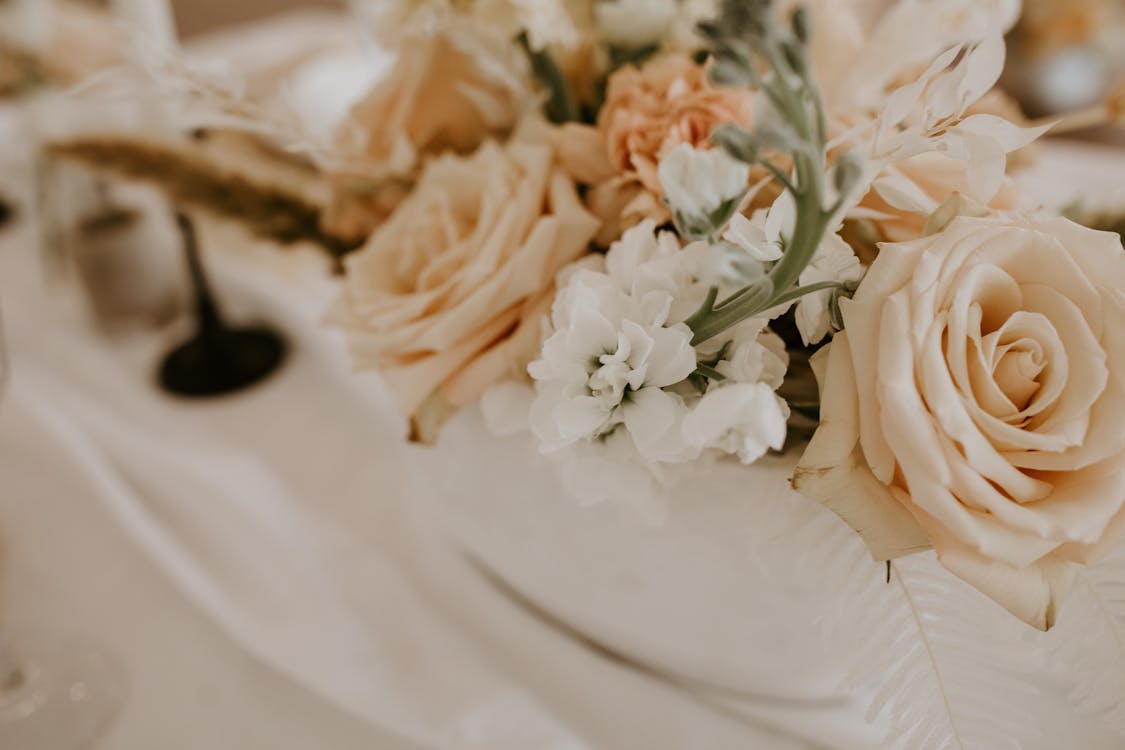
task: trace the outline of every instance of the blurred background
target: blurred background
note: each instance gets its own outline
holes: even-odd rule
[[[1125,74],[1125,0],[1024,0],[1021,21],[1011,34],[1009,69],[1004,80],[1004,87],[1016,97],[1029,117],[1039,117],[1088,107],[1101,99]],[[173,0],[175,19],[180,35],[189,38],[230,25],[249,22],[288,11],[315,8],[344,10],[349,0]],[[1085,139],[1125,145],[1125,138],[1120,129],[1098,127],[1088,129],[1078,135]],[[885,0],[869,0],[870,5],[878,7]],[[104,5],[109,0],[90,0]]]
[[[1088,107],[1102,99],[1125,76],[1125,0],[1023,0],[1021,19],[1009,37],[1009,66],[1003,84],[1031,118]],[[173,0],[171,4],[178,33],[185,41],[235,25],[245,24],[294,11],[344,11],[348,5],[359,6],[364,0]],[[1104,127],[1082,135],[1094,139],[1122,142],[1120,134]],[[888,0],[860,0],[868,17],[874,17]],[[75,0],[90,6],[107,7],[113,0]]]

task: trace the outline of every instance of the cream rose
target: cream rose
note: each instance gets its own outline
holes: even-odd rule
[[[458,407],[474,401],[488,385],[507,375],[520,374],[538,351],[540,320],[549,309],[555,276],[562,268],[584,254],[599,224],[582,206],[573,181],[556,164],[546,124],[530,119],[505,146],[489,141],[469,157],[446,155],[429,162],[416,189],[358,252],[346,258],[343,291],[328,319],[346,329],[353,358],[360,369],[378,369],[400,399],[404,412],[414,417],[435,393],[443,405]]]
[[[469,153],[490,136],[508,133],[535,101],[531,79],[517,48],[506,41],[500,47],[491,39],[441,33],[419,34],[402,44],[393,69],[352,110],[336,135],[341,152],[354,154],[354,164],[343,165],[335,174],[336,200],[327,224],[334,233],[362,238],[387,217],[409,190],[423,157],[448,151]]]
[[[983,218],[958,217],[942,233],[905,243],[884,245],[853,300],[840,303],[846,330],[832,342],[822,383],[822,422],[793,478],[797,489],[827,504],[863,536],[876,559],[887,559],[934,546],[943,565],[1037,628],[1051,628],[1077,563],[1089,563],[1125,532],[1125,254],[1116,235],[1089,230],[1062,218],[998,214]]]

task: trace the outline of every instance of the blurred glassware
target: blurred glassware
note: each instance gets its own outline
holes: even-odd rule
[[[44,635],[39,632],[20,633],[0,626],[0,748],[7,750],[78,750],[91,747],[108,729],[123,704],[126,693],[126,677],[119,663],[104,651],[83,641]],[[0,400],[10,379],[10,367],[0,329]]]
[[[171,321],[180,310],[182,284],[180,264],[174,253],[178,238],[161,201],[149,210],[135,201],[125,202],[110,196],[109,187],[103,182],[99,189],[100,197],[96,206],[77,218],[68,229],[69,254],[95,322],[104,330],[111,331],[133,327],[159,327]]]
[[[34,199],[40,246],[49,282],[58,298],[74,297],[79,304],[66,304],[85,311],[98,329],[109,334],[132,329],[158,328],[170,322],[184,306],[184,287],[176,231],[168,216],[167,204],[153,189],[135,185],[116,186],[84,167],[41,153],[36,166],[37,195]]]
[[[1011,33],[1008,62],[1004,82],[1006,87],[1019,99],[1027,114],[1038,117],[1059,114],[1093,106],[1104,99],[1116,81],[1124,74],[1121,43],[1125,30],[1125,10],[1117,0],[1025,0],[1020,21]]]

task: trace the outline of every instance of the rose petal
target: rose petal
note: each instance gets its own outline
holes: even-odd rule
[[[1069,592],[1076,572],[1073,564],[1053,557],[1045,558],[1037,563],[1022,568],[989,559],[950,540],[943,539],[934,542],[942,565],[1006,608],[1011,613],[1033,627],[1045,631],[1053,627],[1064,599]]]
[[[1030,477],[1011,465],[1006,456],[1000,453],[980,430],[967,411],[964,401],[960,398],[945,362],[942,346],[942,326],[935,325],[927,342],[919,354],[919,379],[922,393],[931,411],[926,416],[938,424],[940,434],[956,443],[965,463],[978,473],[997,485],[1011,497],[1027,502],[1045,497],[1050,493],[1050,484]],[[900,455],[900,463],[909,483],[911,475]],[[927,508],[933,514],[935,509]],[[948,460],[943,466],[948,468]]]
[[[820,425],[799,462],[792,481],[794,487],[805,495],[825,504],[861,535],[876,560],[891,559],[929,548],[928,538],[908,511],[872,473],[859,445],[859,420],[854,369],[846,331],[836,335],[829,347],[828,360],[822,381]]]

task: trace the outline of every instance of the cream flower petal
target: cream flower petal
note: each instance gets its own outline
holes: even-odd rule
[[[876,560],[887,560],[927,549],[930,545],[928,538],[907,509],[895,499],[889,488],[878,480],[870,470],[859,445],[859,414],[854,396],[856,385],[848,334],[846,330],[836,335],[830,344],[825,374],[821,381],[821,421],[820,426],[798,464],[792,482],[795,489],[829,507],[861,535]]]
[[[972,551],[945,537],[934,539],[940,562],[948,569],[996,601],[1021,620],[1040,630],[1048,630],[1054,625],[1060,608],[1072,585],[1075,573],[1074,564],[1052,557],[1046,558],[1033,565],[1018,567],[993,560]]]
[[[930,406],[931,419],[935,422],[941,433],[957,444],[965,456],[957,461],[967,463],[973,470],[997,485],[1010,496],[1018,498],[1025,502],[1043,498],[1050,492],[1050,484],[1030,477],[1013,466],[980,431],[970,416],[953,383],[943,357],[942,345],[943,329],[936,325],[920,356],[918,377],[920,381],[922,396]],[[907,482],[911,476],[907,471]]]

